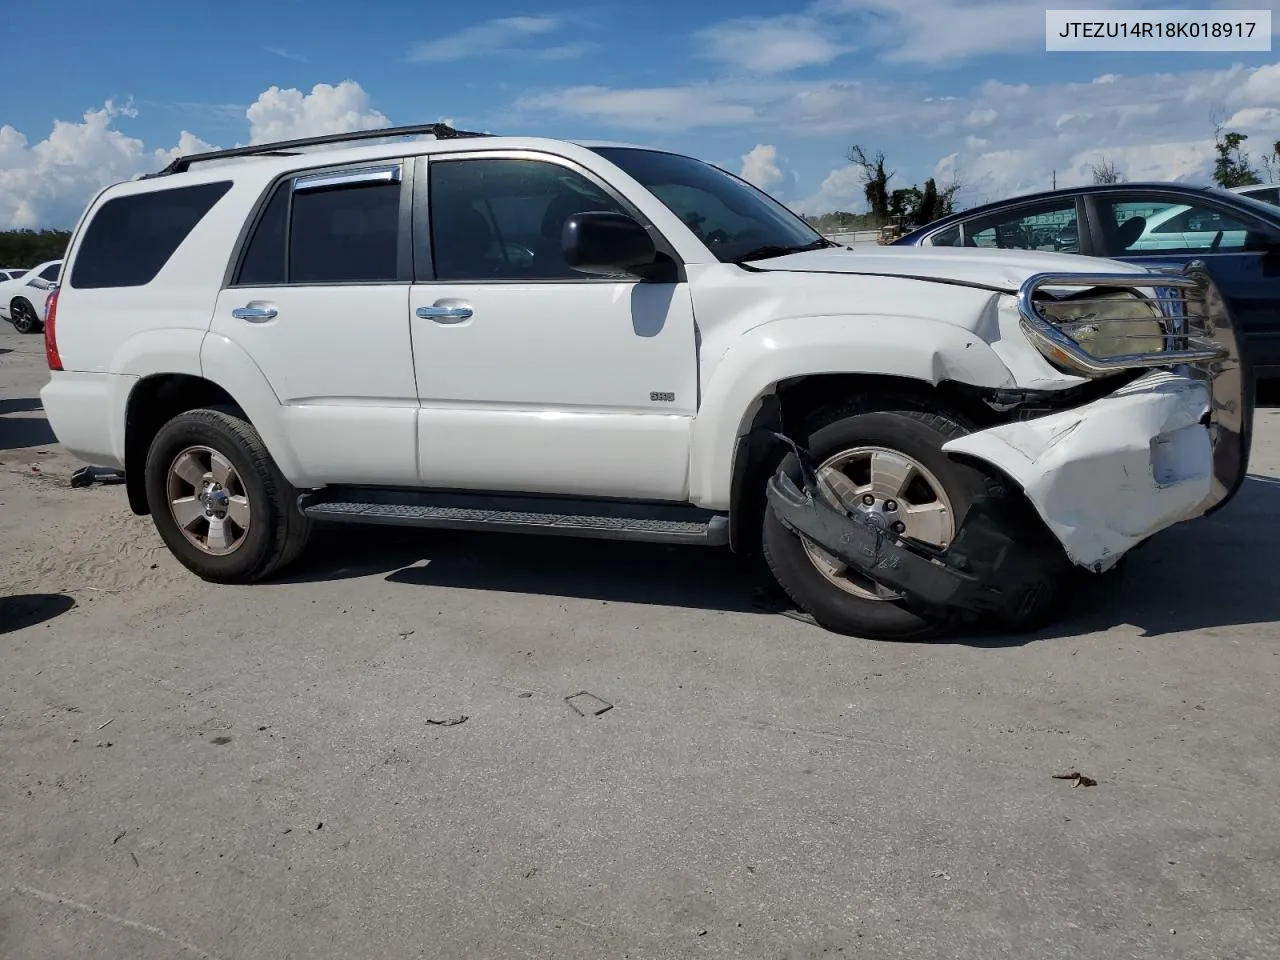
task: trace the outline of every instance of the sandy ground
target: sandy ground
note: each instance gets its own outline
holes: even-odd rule
[[[0,958],[516,958],[520,957],[1251,958],[1280,956],[1280,711],[1280,598],[1272,554],[1280,529],[1280,410],[1260,412],[1252,480],[1223,514],[1168,532],[1134,557],[1127,571],[1083,594],[1069,622],[1037,636],[888,645],[840,638],[763,608],[733,559],[722,553],[519,538],[328,530],[289,580],[250,588],[213,588],[184,574],[116,486],[67,487],[75,463],[57,448],[36,397],[46,376],[39,338],[2,333],[0,347]],[[614,707],[581,717],[564,699],[585,689]],[[1090,788],[1051,778],[1074,769],[1099,781]]]

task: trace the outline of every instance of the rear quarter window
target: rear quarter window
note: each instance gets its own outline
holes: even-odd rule
[[[84,289],[141,286],[151,282],[198,223],[231,188],[231,181],[219,181],[118,197],[104,203],[91,220],[77,251],[69,283],[74,288]]]

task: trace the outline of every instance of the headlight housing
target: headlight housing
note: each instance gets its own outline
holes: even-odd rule
[[[1228,353],[1215,339],[1206,295],[1213,285],[1185,275],[1139,273],[1135,274],[1042,274],[1031,276],[1018,288],[1017,303],[1023,330],[1034,345],[1052,363],[1069,373],[1097,378],[1128,369],[1211,363]]]
[[[1040,302],[1040,311],[1093,357],[1110,358],[1161,353],[1166,349],[1167,339],[1176,336],[1157,304],[1133,291],[1085,292],[1088,299],[1072,298]]]

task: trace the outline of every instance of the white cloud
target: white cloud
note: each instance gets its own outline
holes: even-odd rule
[[[699,32],[694,38],[705,45],[704,56],[724,64],[736,72],[775,73],[828,63],[849,49],[831,42],[822,22],[798,15],[768,18],[743,18],[721,22]]]
[[[785,176],[779,164],[776,146],[765,144],[759,144],[740,158],[742,162],[740,176],[761,189],[767,191],[781,183]]]
[[[1045,4],[1030,3],[1025,0],[833,0],[818,0],[812,10],[821,13],[833,26],[855,31],[865,44],[882,49],[882,59],[930,65],[987,54],[1021,54],[1045,52]],[[1053,9],[1104,9],[1109,7],[1142,8],[1147,0],[1054,0]],[[842,16],[852,21],[841,25]]]
[[[116,121],[138,115],[132,104],[117,105],[108,100],[102,108],[87,111],[80,122],[56,120],[47,138],[32,144],[22,132],[9,125],[0,126],[0,230],[18,227],[71,227],[100,188],[162,168],[177,156],[217,149],[214,145],[183,129],[174,147],[150,149],[140,140],[116,128]],[[296,89],[269,88],[242,114],[248,123],[250,143],[387,126],[387,118],[369,105],[369,98],[357,82],[346,81],[335,86],[319,83],[307,95]]]
[[[839,210],[850,212],[860,212],[866,209],[864,183],[860,167],[851,164],[833,170],[826,176],[817,192],[792,204],[793,209],[803,214],[818,214]]]
[[[108,101],[101,109],[85,111],[82,122],[55,121],[49,137],[32,145],[13,126],[0,127],[0,228],[67,226],[76,220],[93,193],[109,183],[131,178],[149,163],[143,142],[111,127],[116,118],[133,116],[132,107],[119,107]]]
[[[245,111],[250,124],[250,143],[261,143],[319,135],[385,127],[389,125],[388,117],[371,108],[368,95],[356,81],[346,80],[336,85],[316,84],[308,95],[295,88],[283,89],[272,85]]]
[[[493,19],[464,29],[453,34],[417,44],[409,51],[408,60],[416,62],[449,62],[471,57],[503,53],[527,40],[553,31],[561,26],[560,20],[550,16],[518,16]],[[562,51],[570,48],[558,48]]]
[[[887,153],[898,172],[897,187],[925,179],[939,158],[948,156],[968,186],[960,199],[970,201],[1048,188],[1056,175],[1059,186],[1088,181],[1088,162],[1103,154],[1115,158],[1127,178],[1170,179],[1207,182],[1212,172],[1211,139],[1215,111],[1253,138],[1248,145],[1259,153],[1280,135],[1280,63],[1250,68],[1241,66],[1139,75],[1109,74],[1104,82],[1012,84],[992,81],[939,98],[919,80],[896,84],[861,80],[794,81],[780,78],[626,90],[597,87],[545,92],[517,104],[529,116],[568,115],[624,130],[663,132],[740,127],[744,133],[849,144],[860,141]],[[825,202],[846,209],[861,202],[860,185],[837,167],[817,191],[800,202],[810,212]]]
[[[745,95],[735,99],[730,88],[718,85],[639,89],[618,89],[596,86],[574,87],[523,97],[514,105],[517,111],[534,114],[559,114],[579,117],[621,128],[656,132],[716,126],[752,125],[757,121],[756,109]]]

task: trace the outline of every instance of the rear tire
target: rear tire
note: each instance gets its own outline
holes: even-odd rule
[[[848,452],[871,449],[889,452],[912,466],[924,488],[937,485],[935,502],[923,504],[944,517],[926,530],[938,530],[934,537],[920,539],[944,550],[974,504],[984,499],[997,499],[1009,505],[1005,521],[1020,538],[1042,535],[1019,492],[1009,487],[1003,480],[972,465],[953,459],[941,450],[946,442],[969,431],[964,423],[954,415],[907,397],[867,399],[819,414],[808,425],[807,436],[796,438],[811,454],[815,464],[838,463]],[[830,567],[816,559],[801,537],[786,528],[766,504],[762,535],[763,552],[773,575],[790,598],[826,629],[842,634],[884,640],[920,639],[935,635],[943,625],[912,610],[894,596],[853,574],[842,588]],[[1054,576],[1045,578],[1042,593],[1032,608],[1005,626],[1029,630],[1053,616],[1065,593],[1069,563],[1057,543],[1046,538],[1044,544]],[[800,473],[795,456],[789,453],[781,465],[797,481]],[[915,500],[929,500],[924,492],[907,496]],[[849,490],[865,491],[856,478]]]
[[[37,332],[42,327],[39,318],[32,304],[24,298],[18,297],[13,300],[10,305],[10,317],[16,332],[26,334]]]
[[[205,580],[222,583],[245,583],[261,580],[285,568],[302,553],[309,537],[311,522],[297,508],[298,492],[277,468],[256,430],[239,412],[225,407],[186,411],[167,422],[153,438],[146,461],[144,481],[150,513],[163,541],[182,564]]]

